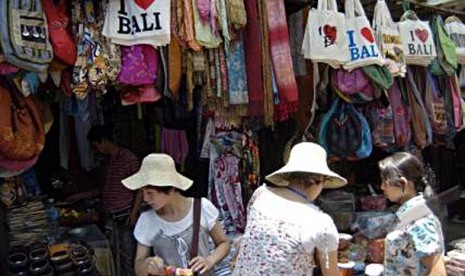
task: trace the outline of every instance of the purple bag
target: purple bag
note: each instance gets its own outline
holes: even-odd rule
[[[341,92],[349,95],[354,94],[360,92],[369,96],[373,96],[373,88],[370,80],[363,71],[363,70],[359,68],[352,71],[348,71],[341,69],[337,69],[333,74],[332,82]]]
[[[122,59],[121,70],[117,79],[121,84],[132,85],[139,85],[154,84],[156,80],[158,70],[159,60],[158,50],[152,46],[143,44],[130,46],[121,46],[121,55]]]

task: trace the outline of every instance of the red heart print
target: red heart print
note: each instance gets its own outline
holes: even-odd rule
[[[134,0],[135,3],[141,8],[145,10],[149,7],[150,7],[150,5],[156,0]]]
[[[369,27],[363,27],[360,32],[361,32],[362,35],[368,42],[373,43],[374,43],[375,39],[371,30]]]
[[[426,29],[422,29],[419,28],[415,29],[415,34],[424,44],[428,38],[429,35],[427,30]]]
[[[327,24],[323,26],[323,31],[325,35],[330,41],[331,43],[335,43],[335,42],[337,38],[337,28],[334,26],[332,26]]]

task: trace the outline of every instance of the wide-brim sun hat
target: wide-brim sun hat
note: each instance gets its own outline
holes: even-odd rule
[[[127,178],[122,181],[123,185],[129,189],[136,190],[147,186],[164,187],[171,186],[184,191],[191,187],[194,181],[177,172],[173,158],[166,154],[150,154],[144,158],[141,166],[138,172]]]
[[[288,162],[280,169],[266,176],[265,179],[277,186],[288,186],[289,182],[286,177],[287,174],[294,172],[302,172],[306,173],[319,174],[325,176],[323,187],[331,189],[339,188],[347,184],[347,180],[336,173],[330,170],[327,164],[327,154],[324,148],[317,144],[309,142],[303,142],[295,145],[291,150]]]

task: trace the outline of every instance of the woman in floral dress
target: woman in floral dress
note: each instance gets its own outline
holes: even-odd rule
[[[232,275],[260,276],[265,275],[312,275],[315,264],[314,256],[317,256],[323,275],[339,275],[337,263],[338,233],[333,221],[329,216],[321,211],[313,204],[313,200],[319,195],[323,188],[336,188],[345,185],[347,181],[329,169],[326,162],[327,155],[324,149],[317,144],[304,142],[295,145],[291,151],[288,164],[265,178],[275,186],[264,185],[256,190],[249,203],[246,229],[240,245],[239,255]]]

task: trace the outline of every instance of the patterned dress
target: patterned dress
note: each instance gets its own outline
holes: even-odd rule
[[[336,228],[330,217],[322,212],[314,204],[305,204],[288,200],[275,194],[267,186],[261,186],[254,194],[250,202],[246,230],[241,242],[241,252],[238,258],[233,275],[259,276],[264,275],[312,275],[314,264],[314,253],[316,248],[327,256],[327,252],[336,250],[338,246],[338,236]]]
[[[424,195],[419,195],[409,200],[402,205],[396,213],[400,220],[399,226],[392,232],[386,236],[385,264],[385,275],[424,275],[427,271],[421,261],[423,257],[439,254],[443,254],[444,250],[443,238],[440,221],[437,218],[425,204]]]

